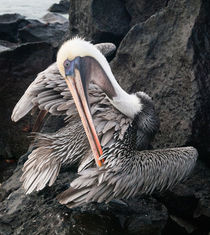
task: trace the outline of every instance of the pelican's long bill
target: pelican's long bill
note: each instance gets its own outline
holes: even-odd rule
[[[97,166],[100,167],[102,166],[102,162],[98,159],[102,154],[102,148],[99,141],[95,128],[93,121],[87,101],[86,88],[87,90],[84,78],[82,82],[81,75],[79,70],[75,65],[75,61],[71,61],[67,60],[64,63],[65,72],[66,76],[65,79],[69,89],[72,95],[79,114],[83,125],[90,144]]]

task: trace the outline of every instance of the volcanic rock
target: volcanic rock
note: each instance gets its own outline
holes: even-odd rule
[[[18,30],[25,25],[28,24],[28,21],[24,19],[26,18],[24,16],[17,14],[3,14],[5,15],[0,15],[0,40],[4,40],[12,42],[18,42]]]
[[[29,141],[30,141],[27,136],[31,130],[31,120],[30,116],[23,120],[17,123],[17,124],[11,121],[11,114],[14,107],[17,102],[23,94],[28,86],[34,79],[37,73],[44,69],[53,62],[54,53],[52,48],[50,44],[43,42],[35,43],[25,44],[17,47],[13,49],[7,50],[0,53],[0,69],[1,73],[0,86],[0,124],[0,142],[2,142],[1,157],[7,158],[7,157],[11,158],[12,157],[16,158],[22,154],[27,150]]]
[[[127,201],[127,205],[123,205],[113,201],[108,204],[101,204],[91,203],[81,207],[73,209],[69,209],[59,204],[55,197],[59,193],[64,190],[69,186],[69,182],[76,176],[74,169],[63,169],[55,183],[52,187],[48,187],[41,191],[26,195],[23,190],[19,181],[21,173],[21,168],[23,163],[26,159],[28,154],[20,158],[19,164],[12,177],[2,184],[0,191],[0,225],[1,231],[4,235],[17,234],[60,234],[98,234],[102,235],[109,234],[125,234],[160,235],[167,222],[168,217],[166,208],[155,199],[150,197]]]
[[[210,139],[210,81],[208,78],[210,69],[209,64],[209,47],[210,41],[209,32],[210,28],[205,23],[209,18],[208,13],[210,9],[208,1],[192,0],[177,0],[169,2],[167,7],[152,16],[144,22],[136,25],[131,29],[121,43],[116,56],[112,64],[113,71],[123,88],[129,91],[135,91],[142,90],[149,94],[153,99],[160,116],[160,131],[154,142],[153,148],[173,147],[192,144],[204,152],[209,150],[209,141],[205,141]],[[209,156],[204,153],[204,157]]]
[[[58,4],[56,3],[52,5],[49,9],[50,12],[55,12],[63,14],[67,14],[69,10],[70,1],[68,0],[61,0]]]
[[[165,0],[161,1],[157,0],[143,0],[139,1],[131,0],[125,0],[125,5],[128,12],[131,17],[130,27],[131,26],[133,26],[138,23],[146,21],[148,18],[157,12],[161,9],[167,6],[169,0]]]
[[[168,0],[161,1],[157,0],[144,1],[124,0],[126,1],[116,0],[79,0],[75,1],[70,1],[70,11],[69,15],[70,25],[70,35],[79,35],[87,39],[91,39],[95,42],[104,42],[109,41],[114,43],[118,45],[122,39],[127,33],[129,29],[137,23],[144,21],[154,14],[167,5]]]
[[[179,224],[180,227],[184,228],[185,232],[184,234],[196,234],[194,235],[207,234],[210,230],[210,197],[209,199],[210,191],[210,173],[208,168],[202,162],[198,161],[196,166],[193,172],[185,182],[178,185],[171,191],[155,197],[157,200],[165,205],[168,210],[170,217],[174,223]],[[171,230],[172,226],[168,229],[168,234],[177,234],[176,232]]]
[[[54,24],[48,23],[50,24],[44,24],[38,21],[37,22],[33,22],[33,24],[30,24],[26,26],[19,30],[19,37],[22,43],[29,42],[39,42],[41,41],[49,43],[54,47],[58,47],[59,44],[68,30],[68,22],[62,23],[64,24],[56,23],[52,23]]]
[[[120,0],[87,0],[89,1],[83,0],[76,1],[70,1],[70,9],[69,13],[70,27],[70,35],[74,36],[75,35],[79,35],[92,40],[95,42],[113,42],[119,45],[119,42],[122,38],[128,31],[130,22],[130,17],[125,7],[124,3]]]
[[[52,23],[50,24],[54,23],[58,23],[63,24],[69,21],[68,20],[68,19],[61,15],[60,14],[48,12],[47,14],[42,17],[42,20],[46,23]]]

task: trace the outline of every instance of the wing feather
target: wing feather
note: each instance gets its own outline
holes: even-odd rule
[[[67,85],[66,85],[65,81],[60,74],[56,63],[54,63],[47,68],[47,69],[40,73],[38,75],[33,82],[32,82],[14,108],[11,117],[14,122],[18,121],[34,108],[37,104],[41,105],[41,108],[44,109],[43,101],[41,98],[45,97],[46,100],[48,96],[55,95],[54,99],[50,99],[56,103],[58,99],[63,99],[63,104],[70,99],[72,99],[70,93],[67,89]],[[106,56],[108,56],[116,50],[116,46],[111,43],[101,43],[103,44],[98,44],[94,45]],[[56,115],[61,114],[61,115],[65,114],[69,114],[72,112],[69,110],[55,110],[51,109],[52,114]],[[47,106],[49,111],[51,107]],[[62,93],[66,90],[69,92]],[[55,104],[52,101],[51,105]],[[66,111],[65,113],[62,111]]]
[[[109,164],[110,161],[114,161],[116,164],[108,168],[102,167],[98,169],[96,168],[89,169],[89,171],[83,171],[81,176],[74,180],[71,184],[71,188],[58,196],[59,201],[63,204],[67,201],[67,206],[71,208],[77,206],[83,205],[87,202],[101,202],[103,201],[108,202],[113,199],[118,199],[134,197],[134,196],[142,194],[150,194],[155,190],[162,190],[171,187],[187,177],[194,167],[195,165],[198,154],[196,149],[192,147],[184,147],[180,148],[176,148],[157,150],[148,150],[136,152],[129,161],[125,161],[116,159],[116,156],[110,157],[105,160],[105,165]],[[77,196],[74,195],[74,189],[76,193],[79,188],[80,194],[84,196],[82,201],[80,197],[77,201]],[[99,180],[102,174],[103,174],[103,180]],[[87,180],[88,182],[88,186],[86,186]]]

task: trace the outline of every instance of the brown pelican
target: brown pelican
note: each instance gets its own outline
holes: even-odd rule
[[[12,119],[17,121],[35,106],[47,110],[53,114],[67,114],[66,126],[53,134],[38,134],[36,148],[30,155],[24,166],[22,178],[23,185],[27,193],[40,190],[47,185],[51,186],[54,182],[62,165],[74,163],[80,161],[80,165],[78,169],[79,175],[70,185],[69,189],[58,195],[58,200],[69,207],[79,206],[89,202],[108,202],[113,199],[129,198],[141,194],[149,194],[155,190],[160,190],[171,187],[186,177],[194,167],[197,157],[197,150],[192,147],[186,147],[155,150],[145,150],[158,130],[159,124],[151,98],[143,92],[138,92],[134,94],[129,94],[122,89],[117,82],[106,59],[99,50],[90,43],[78,38],[74,38],[64,43],[57,54],[57,65],[63,80],[58,73],[52,77],[48,76],[48,72],[52,67],[41,73],[29,87],[14,109]],[[80,123],[76,107],[82,121]],[[94,157],[97,165],[92,165]],[[88,137],[89,147],[85,133]],[[69,87],[71,94],[67,91]]]

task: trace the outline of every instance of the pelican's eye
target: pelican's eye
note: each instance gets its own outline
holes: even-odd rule
[[[64,64],[65,75],[68,76],[72,76],[74,73],[74,62],[67,59],[65,60],[63,66]]]
[[[66,69],[70,67],[71,63],[68,59],[64,61],[64,66]]]

